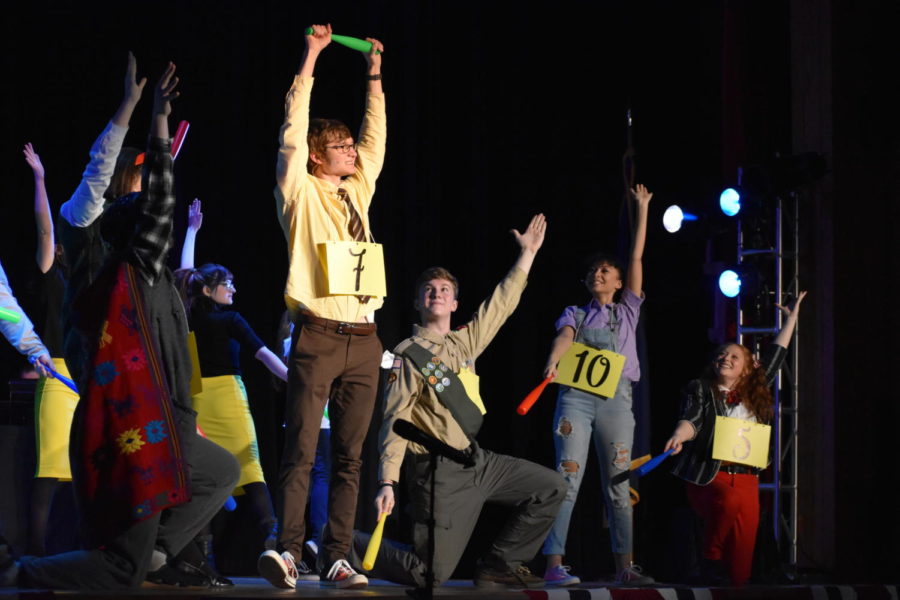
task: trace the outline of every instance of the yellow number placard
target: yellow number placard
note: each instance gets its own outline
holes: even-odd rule
[[[586,345],[575,342],[564,355],[561,359],[558,366],[558,375],[553,382],[605,397],[614,396],[626,360],[626,356],[607,350],[599,350]]]
[[[327,283],[327,294],[332,295],[351,295],[381,297],[386,297],[386,283],[384,265],[383,249],[380,244],[354,241],[333,241],[317,245],[320,262],[324,270]]]
[[[771,426],[729,417],[717,416],[715,425],[712,458],[747,465],[759,468],[765,468],[768,463],[768,455]]]

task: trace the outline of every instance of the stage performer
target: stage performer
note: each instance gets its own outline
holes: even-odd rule
[[[41,556],[46,553],[45,544],[47,521],[57,481],[71,481],[68,451],[71,422],[79,396],[56,378],[40,377],[35,392],[35,433],[37,465],[31,493],[31,516],[27,554]],[[34,175],[34,212],[37,229],[36,280],[34,295],[41,336],[51,354],[55,371],[67,377],[70,375],[63,356],[60,316],[67,277],[67,270],[61,245],[57,244],[45,182],[45,170],[39,156],[29,142],[24,149],[25,158]]]
[[[782,364],[796,324],[800,305],[807,292],[801,292],[790,308],[778,305],[786,317],[781,330],[758,362],[747,347],[734,343],[721,347],[701,378],[690,381],[683,394],[680,420],[664,450],[674,449],[673,456],[682,453],[672,470],[673,474],[685,480],[687,493],[691,505],[704,522],[702,558],[700,576],[707,584],[744,586],[750,577],[759,518],[759,469],[750,466],[714,459],[712,455],[716,416],[722,416],[769,424],[773,418],[773,402],[770,387]]]
[[[260,462],[255,427],[241,375],[240,349],[248,350],[274,375],[284,382],[287,378],[287,370],[283,362],[266,347],[247,322],[238,312],[222,309],[233,304],[233,297],[236,292],[232,274],[226,267],[210,263],[194,269],[194,244],[203,219],[201,202],[196,198],[189,208],[187,232],[181,260],[181,269],[174,274],[184,302],[190,328],[195,334],[202,378],[202,391],[192,398],[199,428],[211,440],[231,452],[241,464],[241,477],[238,485],[246,496],[264,538],[264,549],[273,549],[277,541],[277,520]],[[199,539],[207,556],[211,556],[210,537],[208,532]]]
[[[277,211],[288,244],[289,267],[284,297],[295,323],[287,387],[285,440],[279,479],[280,544],[284,552],[265,551],[258,560],[259,572],[276,587],[294,588],[305,532],[305,512],[321,417],[329,394],[332,431],[332,466],[328,518],[317,561],[323,583],[343,588],[365,587],[368,579],[354,571],[346,559],[352,537],[359,483],[360,454],[374,408],[382,351],[373,317],[384,301],[380,297],[328,295],[317,245],[331,241],[370,240],[368,213],[385,154],[386,121],[381,79],[382,43],[371,38],[372,50],[366,54],[368,89],[365,115],[357,143],[343,122],[308,118],[315,60],[331,41],[331,25],[313,25],[313,34],[305,36],[306,46],[299,70],[287,95],[277,163],[275,196]]]
[[[475,440],[484,412],[472,366],[514,310],[526,285],[527,274],[544,239],[546,224],[543,214],[534,216],[524,233],[512,231],[521,250],[514,266],[477,310],[472,320],[455,330],[450,330],[451,316],[458,306],[458,284],[456,278],[442,267],[432,267],[423,272],[416,282],[414,307],[420,314],[420,324],[413,327],[413,336],[398,344],[386,391],[385,413],[380,435],[381,453],[379,491],[374,502],[380,514],[392,512],[395,501],[394,488],[398,483],[405,454],[410,468],[405,477],[411,488],[414,546],[411,553],[388,541],[383,542],[371,575],[421,587],[425,585],[431,478],[428,450],[397,435],[392,428],[397,419],[409,421],[434,438],[467,454],[475,463],[469,468],[439,456],[437,460],[435,521],[435,586],[449,579],[466,547],[485,501],[511,507],[513,513],[478,564],[474,583],[480,587],[541,587],[545,583],[522,564],[534,557],[554,518],[565,493],[565,482],[555,471],[518,458],[497,454],[480,447]],[[366,535],[359,536],[354,561],[361,561]]]
[[[60,237],[72,265],[63,310],[65,357],[82,394],[73,422],[70,457],[81,517],[90,549],[41,558],[24,557],[18,565],[18,586],[70,589],[123,589],[141,585],[149,570],[164,570],[168,557],[175,557],[222,505],[239,477],[237,463],[227,451],[196,435],[196,422],[190,404],[189,380],[192,370],[186,342],[187,328],[180,299],[164,262],[171,244],[172,212],[175,204],[168,120],[177,82],[174,65],[169,63],[155,89],[150,136],[143,164],[143,192],[126,195],[104,209],[102,193],[107,187],[132,113],[147,80],[136,81],[136,61],[129,55],[124,98],[114,117],[95,144],[81,184],[61,210]]]
[[[547,562],[544,578],[547,583],[562,586],[578,584],[580,580],[562,563],[572,513],[583,476],[592,439],[599,463],[601,488],[608,517],[610,538],[616,571],[615,582],[625,585],[640,585],[654,583],[633,561],[633,539],[632,506],[627,475],[630,468],[635,423],[632,408],[632,386],[640,377],[635,333],[644,296],[642,259],[646,237],[648,205],[653,195],[640,183],[631,192],[636,210],[629,260],[626,268],[612,255],[596,255],[590,259],[584,283],[592,298],[586,306],[568,306],[556,322],[557,335],[553,342],[544,372],[544,377],[557,376],[557,363],[574,342],[622,354],[627,358],[614,396],[608,398],[560,385],[553,423],[557,470],[565,477],[569,487],[553,527],[543,546]]]

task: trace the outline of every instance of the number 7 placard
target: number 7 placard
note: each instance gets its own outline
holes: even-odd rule
[[[318,244],[319,259],[325,272],[329,295],[351,295],[381,297],[386,297],[386,283],[384,265],[383,250],[381,244],[352,241],[335,241]]]
[[[608,350],[599,350],[586,345],[575,342],[559,361],[558,368],[558,375],[553,382],[605,397],[614,396],[627,357]]]

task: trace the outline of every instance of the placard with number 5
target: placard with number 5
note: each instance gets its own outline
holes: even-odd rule
[[[558,365],[558,374],[554,382],[588,392],[606,397],[614,396],[626,360],[626,356],[607,350],[601,350],[575,342],[563,356]]]
[[[768,463],[768,455],[771,426],[750,421],[722,416],[717,416],[715,425],[712,458],[747,465],[759,468],[765,468]]]

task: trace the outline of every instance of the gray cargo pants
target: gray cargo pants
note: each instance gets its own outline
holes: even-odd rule
[[[534,557],[553,523],[567,489],[567,484],[561,475],[555,471],[525,460],[491,452],[473,445],[475,467],[467,468],[442,457],[438,457],[435,490],[435,556],[434,565],[436,585],[450,578],[466,547],[484,503],[495,503],[512,508],[513,512],[481,561],[485,567],[502,570],[514,569]],[[374,577],[411,585],[424,586],[428,541],[431,477],[428,454],[407,456],[407,476],[411,489],[411,506],[414,525],[412,548],[389,540],[383,540],[374,567],[368,573]],[[350,558],[354,568],[360,568],[369,535],[356,531]]]

